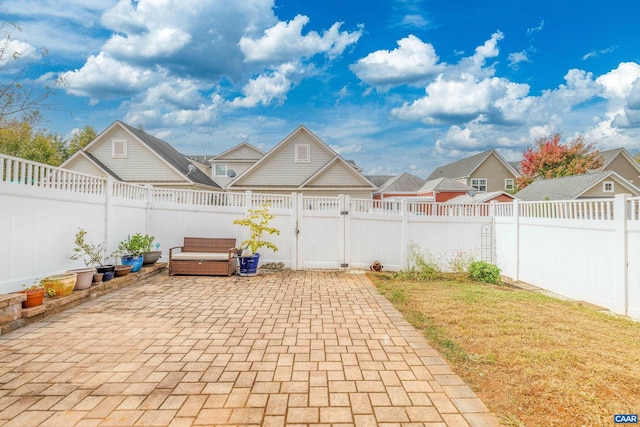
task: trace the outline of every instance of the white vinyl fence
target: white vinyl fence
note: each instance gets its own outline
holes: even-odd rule
[[[620,196],[615,199],[559,202],[521,202],[493,204],[450,205],[407,201],[356,200],[348,197],[307,197],[302,194],[278,195],[161,189],[122,183],[0,155],[0,292],[11,292],[46,275],[77,267],[79,262],[70,260],[75,232],[84,227],[93,243],[105,242],[109,254],[130,234],[140,233],[153,235],[167,261],[169,248],[181,245],[184,236],[235,237],[239,245],[248,235],[244,228],[233,224],[233,220],[243,218],[248,209],[268,203],[275,218],[273,223],[282,233],[269,238],[280,250],[262,252],[262,262],[281,262],[291,269],[366,269],[376,259],[388,270],[408,269],[412,246],[444,268],[457,259],[481,259],[497,264],[505,276],[535,285],[563,295],[600,305],[618,313],[640,318],[640,200]]]

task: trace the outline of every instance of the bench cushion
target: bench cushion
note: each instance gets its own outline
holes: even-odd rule
[[[181,260],[188,260],[211,261],[226,261],[230,258],[228,253],[221,253],[199,252],[180,252],[172,255],[171,259],[176,261]]]

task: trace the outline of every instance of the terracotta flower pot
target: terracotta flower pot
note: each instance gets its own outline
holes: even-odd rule
[[[98,283],[102,282],[104,273],[94,273],[93,276],[93,283]]]
[[[25,291],[27,298],[26,300],[22,302],[22,308],[29,308],[38,306],[42,304],[43,302],[45,290],[41,289],[40,291],[33,291],[27,292]]]
[[[115,268],[115,272],[114,277],[119,277],[127,275],[131,271],[133,266],[129,265],[117,265]]]

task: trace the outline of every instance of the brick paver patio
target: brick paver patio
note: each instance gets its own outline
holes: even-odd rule
[[[159,275],[0,337],[0,426],[200,426],[233,425],[294,426],[490,426],[499,424],[485,406],[426,342],[375,289],[365,276],[336,272],[305,271],[264,275],[255,278],[197,277]]]

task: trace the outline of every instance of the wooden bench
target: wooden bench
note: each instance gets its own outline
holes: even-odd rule
[[[236,252],[236,239],[232,238],[214,238],[192,237],[185,237],[183,246],[170,248],[169,257],[169,276],[178,274],[187,275],[224,275],[231,276],[235,270],[236,265],[236,261],[233,256]]]

